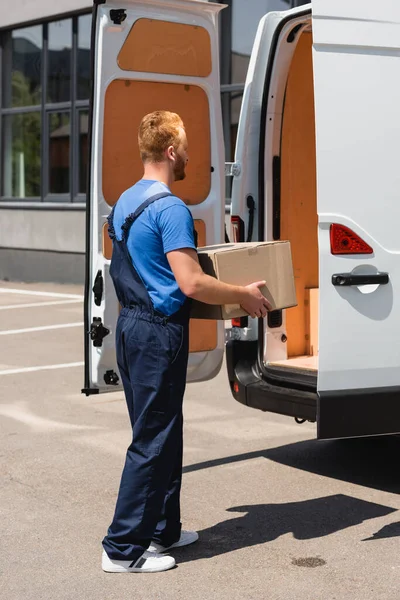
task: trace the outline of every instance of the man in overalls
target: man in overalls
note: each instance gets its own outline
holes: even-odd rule
[[[181,531],[180,510],[180,494],[182,471],[182,405],[186,382],[190,297],[210,304],[239,303],[253,317],[264,317],[270,305],[258,289],[266,282],[258,282],[246,287],[228,285],[204,274],[197,259],[193,218],[186,204],[169,191],[173,182],[184,179],[188,160],[186,136],[183,123],[178,115],[165,111],[158,111],[143,118],[139,130],[139,147],[144,167],[144,177],[122,195],[109,216],[109,234],[114,243],[110,271],[121,308],[116,333],[116,353],[133,432],[132,442],[128,448],[113,521],[103,542],[102,569],[108,572],[154,572],[168,570],[176,564],[174,558],[162,553],[169,549],[190,544],[198,539],[197,532]]]

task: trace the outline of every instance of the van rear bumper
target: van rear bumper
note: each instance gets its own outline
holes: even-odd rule
[[[275,373],[269,381],[268,375],[259,371],[257,357],[257,342],[245,342],[231,339],[226,345],[226,353],[228,377],[232,394],[237,401],[252,408],[316,422],[318,439],[331,439],[400,434],[400,387],[382,388],[362,390],[341,390],[330,392],[320,392],[294,387],[293,378],[282,376],[278,382]]]
[[[400,434],[400,387],[392,387],[388,388],[376,388],[348,390],[329,392],[319,392],[318,409],[318,438],[323,439],[359,437],[393,434]]]
[[[245,342],[237,340],[229,340],[226,345],[226,353],[228,376],[232,395],[237,401],[252,408],[307,420],[314,422],[317,417],[317,393],[285,386],[284,379],[278,384],[275,377],[270,382],[264,374],[260,374],[257,367],[257,341]]]

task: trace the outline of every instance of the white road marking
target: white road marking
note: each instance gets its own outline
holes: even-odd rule
[[[82,302],[82,299],[74,299],[72,300],[64,300],[58,301],[42,302],[26,304],[10,305],[6,305],[0,306],[0,310],[8,310],[24,308],[41,307],[47,306],[60,305],[78,303]]]
[[[101,427],[86,425],[77,425],[53,420],[35,415],[28,407],[27,402],[21,402],[14,404],[8,404],[0,405],[0,415],[13,419],[18,422],[28,425],[34,432],[44,432],[60,430],[95,430],[104,429]]]
[[[85,324],[82,322],[76,322],[78,323],[73,323],[53,325],[36,327],[29,328],[23,329],[10,330],[0,331],[0,335],[12,335],[17,334],[34,332],[59,329],[67,328],[80,327]]]
[[[5,370],[0,371],[0,375],[8,375],[25,373],[34,372],[45,370],[52,370],[70,368],[80,367],[84,366],[84,362],[76,362],[74,363],[70,363],[50,365],[43,366],[29,367],[17,369],[13,369]]]
[[[82,295],[63,293],[58,293],[52,292],[27,290],[7,288],[0,288],[0,293],[8,293],[13,294],[28,295],[58,298],[73,298],[83,300],[84,297]]]

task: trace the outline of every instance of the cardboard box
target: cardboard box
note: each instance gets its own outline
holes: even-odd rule
[[[272,306],[273,310],[277,310],[297,306],[290,242],[284,241],[275,242],[262,242],[227,244],[198,248],[199,261],[205,273],[227,283],[235,285],[247,285],[256,281],[265,280],[267,285],[260,289]],[[204,304],[198,301],[193,301],[191,318],[226,320],[248,315],[239,305],[226,305],[220,306]]]

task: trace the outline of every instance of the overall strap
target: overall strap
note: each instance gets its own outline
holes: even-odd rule
[[[107,218],[108,226],[108,235],[113,242],[116,238],[115,231],[113,223],[115,208],[115,204]]]
[[[122,239],[127,238],[130,229],[133,223],[142,213],[149,205],[160,199],[165,197],[174,196],[174,194],[167,192],[162,192],[152,196],[145,201],[137,208],[135,212],[131,213],[126,219],[122,227]]]

